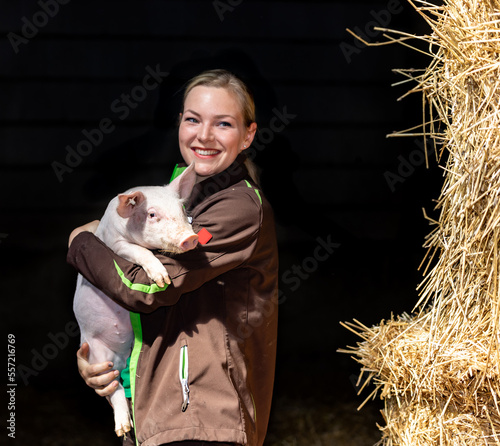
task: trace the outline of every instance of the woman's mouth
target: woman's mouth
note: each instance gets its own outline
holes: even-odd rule
[[[196,147],[191,149],[199,156],[212,156],[216,155],[221,152],[220,151],[215,149],[211,149],[199,148]]]

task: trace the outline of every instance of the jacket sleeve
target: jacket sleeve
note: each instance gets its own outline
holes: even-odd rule
[[[172,281],[170,285],[161,288],[151,282],[142,268],[118,256],[100,240],[90,232],[83,232],[74,238],[67,255],[67,261],[91,283],[120,305],[130,311],[146,313],[152,312],[161,306],[174,305],[182,294],[195,290],[207,282],[228,271],[244,264],[251,256],[258,238],[262,217],[262,210],[259,202],[252,194],[253,190],[249,189],[243,193],[227,190],[218,194],[207,201],[197,215],[193,215],[193,226],[196,231],[205,228],[212,237],[206,244],[188,252],[172,257],[156,254],[165,266]]]

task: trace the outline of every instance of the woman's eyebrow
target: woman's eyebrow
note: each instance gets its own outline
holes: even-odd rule
[[[218,114],[220,115],[216,115],[213,117],[217,119],[226,118],[230,117],[228,118],[236,119],[233,115],[227,114]],[[186,113],[188,112],[193,114],[197,116],[201,116],[201,115],[193,110],[189,109],[185,110],[184,113]]]

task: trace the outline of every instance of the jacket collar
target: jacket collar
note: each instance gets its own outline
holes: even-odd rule
[[[223,171],[204,180],[196,184],[187,203],[187,209],[191,209],[214,194],[239,182],[248,177],[248,171],[244,163],[246,159],[246,154],[241,153],[229,167]]]

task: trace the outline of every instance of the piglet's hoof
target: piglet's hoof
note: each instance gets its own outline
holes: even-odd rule
[[[119,429],[115,430],[117,436],[120,437],[125,436],[126,438],[126,433],[130,431],[131,430],[131,426],[127,425],[128,426],[121,426]]]

